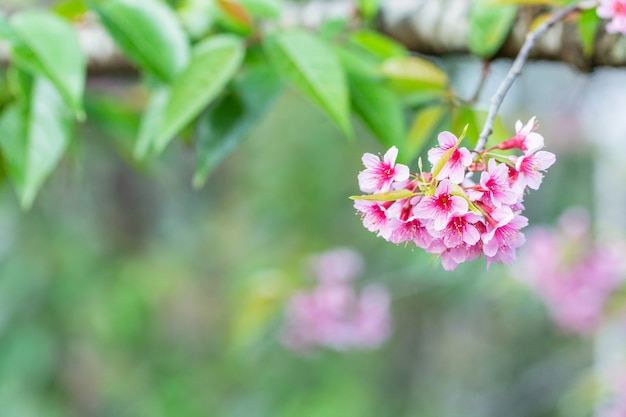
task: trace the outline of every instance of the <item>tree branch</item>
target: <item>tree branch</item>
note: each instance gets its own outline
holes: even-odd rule
[[[468,37],[469,26],[467,18],[471,2],[466,0],[385,0],[379,23],[381,30],[402,43],[412,50],[429,55],[443,56],[454,54],[469,54]],[[626,37],[614,34],[607,34],[602,27],[598,32],[595,42],[593,55],[588,57],[584,55],[575,22],[558,22],[538,41],[529,56],[529,60],[543,60],[558,61],[572,65],[582,71],[588,72],[601,66],[622,67],[626,66]],[[535,19],[547,9],[540,7],[520,7],[516,21],[507,40],[496,56],[498,58],[513,58],[517,56]]]
[[[501,84],[492,98],[487,118],[478,139],[475,151],[479,152],[483,150],[489,136],[492,132],[493,126],[496,116],[505,96],[515,80],[520,73],[538,39],[540,39],[550,28],[570,14],[578,9],[578,3],[562,9],[558,10],[536,29],[528,34],[524,43],[519,53]]]

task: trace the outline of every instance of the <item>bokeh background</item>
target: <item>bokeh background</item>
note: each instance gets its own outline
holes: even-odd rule
[[[203,190],[192,189],[193,154],[183,143],[171,146],[159,160],[138,167],[129,157],[137,127],[137,114],[146,96],[137,78],[91,78],[87,101],[88,121],[78,127],[71,150],[28,212],[21,211],[13,190],[5,181],[0,191],[0,415],[12,417],[110,416],[331,417],[339,416],[468,417],[501,416],[514,417],[589,416],[593,407],[593,342],[587,337],[561,331],[551,321],[544,303],[516,277],[516,266],[493,265],[488,271],[483,260],[461,265],[453,274],[443,271],[437,259],[409,247],[391,245],[364,229],[347,196],[359,193],[356,178],[362,153],[385,151],[358,125],[356,141],[348,142],[317,108],[289,89],[244,143],[215,170]],[[556,153],[558,162],[550,169],[540,190],[526,197],[527,214],[532,225],[551,224],[570,206],[583,206],[592,212],[592,223],[597,226],[597,193],[610,181],[613,193],[624,194],[618,179],[597,178],[597,165],[607,165],[605,141],[619,142],[626,135],[619,111],[626,79],[620,70],[603,70],[584,75],[560,64],[530,63],[506,100],[502,115],[512,134],[515,121],[537,115],[549,151]],[[291,293],[312,284],[304,264],[310,255],[340,246],[353,248],[366,258],[366,272],[356,284],[383,283],[392,295],[393,332],[380,349],[342,352],[320,349],[306,356],[285,348],[279,341],[286,303]],[[443,58],[459,92],[470,96],[480,76],[480,63],[471,58]],[[481,97],[485,106],[510,63],[497,62]],[[27,4],[9,0],[7,8]]]

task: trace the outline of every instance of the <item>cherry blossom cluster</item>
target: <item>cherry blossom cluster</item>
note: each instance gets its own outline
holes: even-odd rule
[[[365,227],[386,240],[397,244],[411,242],[430,253],[440,255],[444,270],[454,270],[460,263],[484,256],[489,266],[492,262],[512,263],[516,257],[516,249],[524,243],[525,239],[521,229],[528,224],[527,218],[521,215],[524,208],[522,201],[527,188],[538,190],[543,178],[542,172],[555,162],[554,154],[542,150],[545,139],[536,131],[535,117],[526,124],[517,121],[515,136],[489,149],[477,152],[460,146],[464,133],[459,140],[453,133],[445,131],[438,135],[438,146],[428,150],[428,159],[432,166],[431,172],[411,173],[406,165],[396,163],[398,149],[392,146],[381,159],[375,155],[367,153],[362,158],[365,168],[358,176],[359,188],[368,195],[354,196],[354,206],[361,215]],[[471,177],[478,174],[477,183]],[[506,154],[512,150],[518,154]]]
[[[605,241],[595,244],[589,230],[588,215],[580,209],[571,209],[561,217],[558,229],[546,228],[536,228],[529,235],[525,250],[520,258],[519,267],[515,271],[519,280],[529,285],[547,305],[553,319],[562,330],[582,334],[592,333],[603,319],[608,310],[607,305],[613,294],[624,285],[624,275],[626,271],[626,260],[622,257],[625,250],[623,242],[615,241],[611,242]]]
[[[600,0],[596,12],[599,17],[612,20],[606,25],[606,31],[609,33],[619,33],[626,34],[626,0]]]
[[[363,271],[363,261],[360,255],[351,249],[339,248],[317,255],[311,259],[311,268],[317,282],[313,288],[296,292],[288,302],[285,325],[283,329],[282,340],[287,347],[301,353],[307,353],[319,346],[336,350],[371,349],[378,347],[388,338],[391,329],[390,298],[386,288],[379,284],[368,284],[359,293],[353,286],[353,280]]]

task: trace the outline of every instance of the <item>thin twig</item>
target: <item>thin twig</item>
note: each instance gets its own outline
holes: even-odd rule
[[[474,93],[468,102],[473,105],[477,102],[484,87],[487,79],[490,73],[491,65],[491,61],[484,60],[482,65],[481,76],[478,84]]]
[[[579,8],[579,4],[573,4],[554,13],[549,19],[544,22],[533,31],[528,33],[525,41],[520,50],[509,71],[492,98],[487,118],[483,128],[479,136],[475,150],[479,152],[483,150],[486,144],[488,138],[492,131],[496,116],[503,101],[508,91],[517,77],[521,72],[523,66],[528,59],[531,50],[539,38],[550,28],[556,23]]]

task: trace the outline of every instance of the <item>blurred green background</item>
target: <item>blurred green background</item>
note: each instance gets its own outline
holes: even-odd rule
[[[282,95],[274,109],[235,152],[218,167],[202,190],[192,190],[193,154],[182,144],[171,146],[157,162],[137,167],[128,156],[137,127],[136,106],[142,96],[138,80],[92,79],[87,104],[89,122],[78,127],[70,153],[48,181],[30,212],[22,212],[8,183],[1,188],[0,229],[0,415],[11,417],[83,416],[366,417],[588,416],[592,406],[586,378],[592,357],[589,341],[557,332],[543,306],[529,290],[511,278],[511,269],[496,264],[486,271],[484,260],[462,265],[453,273],[445,273],[436,259],[417,250],[392,245],[364,230],[347,196],[359,193],[356,178],[362,153],[385,151],[360,127],[355,142],[348,142],[318,109],[291,90]],[[280,345],[279,334],[286,300],[292,292],[311,283],[302,265],[310,254],[345,245],[359,251],[366,259],[367,271],[361,283],[381,282],[393,292],[393,337],[380,350],[352,352],[319,351],[303,358]],[[548,149],[557,153],[558,162],[547,175],[541,190],[528,196],[526,214],[533,224],[553,222],[569,205],[590,205],[592,191],[590,145],[555,127],[571,114],[556,106],[540,115]],[[509,125],[534,113],[541,96],[528,99],[521,86],[508,102],[504,117]],[[459,90],[473,88],[464,73],[479,74],[478,62],[446,59]],[[558,71],[538,69],[535,77],[547,86],[571,71],[557,66]],[[113,97],[122,98],[129,107],[120,107]],[[574,108],[579,97],[568,97]]]

